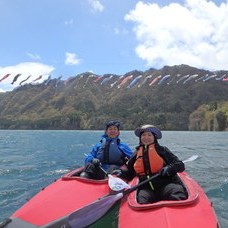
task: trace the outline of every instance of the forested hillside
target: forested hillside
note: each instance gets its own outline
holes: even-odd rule
[[[209,104],[205,105],[207,104],[202,105],[195,110],[190,116],[189,121],[189,130],[208,131],[224,131],[224,130],[228,131],[228,127],[227,123],[228,117],[228,103],[227,101],[225,102],[213,102]]]
[[[227,130],[228,116],[228,110],[222,106],[227,107],[228,95],[228,71],[223,71],[211,72],[195,68],[185,65],[167,66],[159,70],[152,69],[142,72],[136,70],[121,76],[112,74],[96,75],[87,72],[68,79],[64,81],[60,79],[52,79],[41,84],[28,84],[17,88],[10,92],[0,93],[0,129],[103,129],[104,122],[111,120],[120,120],[123,124],[123,129],[132,129],[144,123],[152,123],[165,130]],[[210,127],[205,127],[205,122],[210,121]],[[208,117],[208,111],[212,117],[213,121]]]

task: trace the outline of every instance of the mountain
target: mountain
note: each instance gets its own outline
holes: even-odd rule
[[[159,70],[151,68],[144,72],[135,70],[127,73],[121,76],[112,74],[96,75],[89,72],[83,73],[70,78],[64,81],[60,78],[51,80],[47,83],[33,85],[29,84],[19,87],[10,92],[0,93],[0,129],[103,129],[104,123],[109,120],[120,120],[123,124],[123,129],[128,130],[133,129],[142,124],[148,123],[156,125],[163,130],[207,130],[209,129],[199,127],[202,121],[198,119],[197,115],[192,114],[202,105],[218,104],[228,101],[228,71],[220,71],[212,72],[196,68],[186,65],[178,65],[174,66],[166,66]],[[220,128],[213,128],[209,130],[227,130],[228,114],[224,113],[225,120]]]

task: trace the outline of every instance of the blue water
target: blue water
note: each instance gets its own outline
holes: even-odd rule
[[[16,131],[0,130],[0,221],[9,216],[26,202],[26,200],[32,197],[44,187],[67,172],[78,167],[82,166],[85,157],[84,153],[89,153],[92,147],[100,138],[102,131],[24,131],[20,130]],[[228,136],[228,132],[190,132],[184,131],[180,132],[168,131],[164,131],[160,144],[168,146],[179,158],[183,160],[194,154],[200,155],[194,162],[186,163],[186,170],[201,186],[209,198],[212,202],[220,224],[222,228],[228,227]],[[127,143],[133,149],[137,145],[138,140],[131,131],[121,131],[121,139]]]

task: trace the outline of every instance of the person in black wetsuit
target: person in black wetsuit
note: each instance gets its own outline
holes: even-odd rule
[[[128,162],[126,169],[120,169],[116,170],[111,174],[116,174],[117,176],[122,177],[128,180],[132,179],[136,176],[138,176],[140,182],[150,177],[159,172],[159,176],[146,184],[142,185],[139,189],[137,195],[137,199],[138,203],[143,204],[147,204],[155,202],[162,200],[183,200],[187,198],[187,194],[185,188],[181,184],[176,172],[182,172],[185,170],[185,166],[183,162],[178,159],[168,148],[160,145],[157,140],[161,139],[162,135],[161,131],[156,127],[152,125],[144,125],[135,130],[135,134],[140,140],[135,152]]]

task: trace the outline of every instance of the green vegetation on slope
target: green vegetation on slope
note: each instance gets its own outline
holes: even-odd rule
[[[227,101],[225,102],[213,102],[209,104],[205,105],[205,104],[199,107],[190,115],[189,120],[189,130],[210,131],[228,131],[228,103]]]
[[[168,85],[166,82],[160,85],[156,84],[149,86],[148,83],[140,87],[136,85],[128,89],[126,85],[120,88],[109,86],[120,77],[115,74],[109,82],[103,85],[99,82],[94,82],[94,78],[90,78],[90,74],[86,73],[74,78],[66,85],[61,81],[56,87],[56,79],[52,80],[48,85],[41,84],[37,85],[28,84],[6,93],[0,93],[0,129],[103,129],[104,123],[109,120],[120,120],[123,124],[123,128],[127,130],[133,129],[141,124],[152,123],[165,130],[227,130],[227,101],[228,87],[227,82],[223,82],[218,80],[210,80],[206,82],[192,80],[185,84],[176,82],[179,74],[183,76],[195,74],[204,75],[210,72],[194,68],[184,65],[170,67],[166,66],[160,70],[150,69],[145,72],[133,71],[126,74],[136,77],[142,73],[142,81],[146,76],[151,75],[151,80],[159,75],[163,75],[170,74],[175,81]],[[224,72],[218,72],[218,76],[224,74]]]

